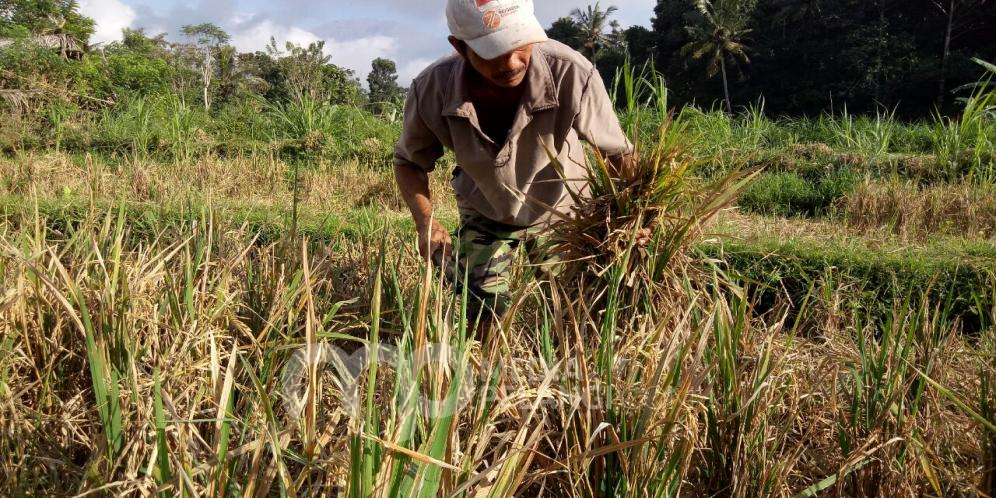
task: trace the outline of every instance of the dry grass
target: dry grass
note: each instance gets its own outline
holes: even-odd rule
[[[731,239],[752,242],[775,241],[783,243],[806,243],[829,247],[853,247],[877,253],[899,253],[909,251],[918,251],[926,255],[961,256],[966,248],[973,245],[986,246],[995,243],[992,238],[980,240],[976,237],[953,234],[948,235],[936,233],[926,234],[897,234],[889,226],[855,226],[832,219],[822,220],[803,218],[786,218],[741,212],[735,209],[726,209],[705,229],[710,241]]]
[[[960,236],[978,239],[996,239],[996,187],[991,185],[950,184],[921,187],[910,181],[878,182],[866,181],[842,199],[837,207],[839,213],[849,226],[864,232],[875,231],[885,228],[905,240],[921,240],[933,234]]]
[[[896,309],[891,316],[864,322],[846,306],[851,296],[831,282],[815,298],[827,319],[821,339],[799,338],[781,313],[754,317],[749,304],[716,288],[689,289],[683,306],[657,306],[617,323],[609,344],[591,332],[605,322],[585,305],[567,308],[568,320],[556,320],[542,308],[527,312],[538,285],[522,285],[516,297],[517,314],[488,349],[466,341],[456,302],[429,280],[424,287],[412,253],[388,247],[387,264],[379,265],[374,252],[350,246],[302,246],[289,241],[260,249],[240,230],[210,222],[148,241],[134,238],[113,214],[88,221],[73,237],[41,230],[41,219],[0,226],[0,445],[0,488],[16,496],[94,494],[129,495],[331,496],[349,486],[351,495],[414,496],[514,496],[793,496],[840,473],[831,487],[846,496],[920,496],[933,493],[934,479],[947,496],[970,496],[982,480],[986,434],[981,425],[934,389],[919,390],[918,376],[903,361],[927,373],[972,406],[977,406],[979,375],[991,373],[992,352],[978,349],[930,310]],[[362,376],[360,412],[351,410],[331,367],[314,372],[304,418],[294,419],[281,397],[281,376],[295,351],[310,344],[359,345],[347,337],[412,347],[427,341],[454,345],[449,363],[429,365],[411,386],[417,393],[442,399],[446,393],[469,392],[470,400],[443,419],[403,396],[411,364],[383,362],[378,375]],[[482,398],[490,363],[516,358],[501,371],[497,398]],[[911,353],[896,355],[906,334],[875,338],[859,330],[910,331]],[[878,407],[877,417],[851,420],[856,398],[864,411]],[[869,395],[876,386],[890,392],[877,405]],[[98,392],[106,393],[111,412],[101,413]],[[886,351],[886,368],[877,371],[878,351]],[[838,444],[842,432],[852,439],[849,451]],[[543,347],[545,335],[558,347]],[[919,391],[918,409],[909,408]]]
[[[746,178],[735,174],[709,185],[691,175],[693,163],[682,151],[683,136],[664,127],[661,140],[633,169],[610,172],[600,160],[594,199],[581,208],[582,216],[555,228],[555,250],[577,265],[562,281],[534,281],[535,268],[518,267],[512,312],[487,345],[470,339],[462,299],[447,292],[406,246],[387,241],[380,249],[340,240],[325,244],[287,238],[269,246],[205,210],[200,220],[153,235],[135,234],[123,216],[113,212],[81,221],[70,233],[49,232],[45,219],[8,215],[0,224],[0,442],[0,487],[13,495],[244,496],[566,496],[658,496],[805,497],[827,492],[843,496],[980,496],[993,432],[987,380],[994,376],[991,329],[971,339],[945,313],[945,304],[919,299],[884,308],[867,306],[859,292],[839,284],[829,272],[799,310],[779,301],[758,316],[745,290],[726,280],[724,261],[698,261],[691,251]],[[158,202],[221,201],[287,208],[294,196],[285,165],[265,157],[210,159],[172,166],[139,163],[119,166],[55,155],[0,161],[4,194]],[[321,165],[301,175],[299,203],[310,212],[345,211],[386,200],[389,211],[400,210],[389,175],[353,165]],[[301,354],[314,355],[323,344],[359,353],[370,363],[349,387],[336,361],[297,370],[290,388],[284,380]],[[434,190],[444,192],[443,175],[434,175]],[[803,233],[812,227],[792,225],[781,229]],[[430,343],[449,347],[430,356]]]
[[[810,160],[832,155],[834,151],[830,146],[824,143],[807,143],[803,144],[793,144],[788,147],[788,150],[797,155]]]
[[[93,156],[73,156],[53,154],[29,154],[10,159],[0,158],[0,193],[28,197],[54,198],[111,199],[167,205],[208,202],[245,205],[263,209],[273,207],[286,208],[293,203],[293,185],[291,168],[277,158],[261,154],[230,158],[206,158],[188,163],[169,164],[153,161],[106,161]],[[309,168],[301,168],[299,179],[299,204],[304,209],[319,212],[343,212],[366,206],[378,206],[394,212],[408,212],[399,196],[392,171],[378,171],[354,162],[340,164],[321,163]],[[439,215],[446,219],[455,219],[456,209],[444,174],[431,175],[431,187],[437,201]]]

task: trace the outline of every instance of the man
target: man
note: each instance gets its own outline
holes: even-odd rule
[[[632,146],[623,133],[599,72],[581,54],[558,42],[549,40],[534,14],[532,0],[449,0],[446,12],[451,35],[448,40],[457,52],[434,63],[415,78],[408,93],[402,135],[395,152],[395,172],[399,189],[414,218],[417,229],[421,256],[456,270],[446,273],[458,290],[468,272],[469,317],[481,316],[477,332],[482,339],[509,305],[509,275],[512,259],[521,241],[529,242],[539,231],[557,218],[557,213],[569,214],[574,201],[568,189],[585,196],[586,188],[585,152],[579,140],[588,141],[615,164],[631,159]],[[452,237],[433,217],[427,176],[446,148],[454,151],[457,163],[452,180],[460,215],[460,227]],[[555,156],[560,169],[550,161],[549,153]]]

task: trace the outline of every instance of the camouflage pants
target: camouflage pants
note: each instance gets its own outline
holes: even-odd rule
[[[468,316],[472,322],[480,315],[481,321],[490,318],[499,319],[504,315],[511,303],[511,285],[513,265],[520,250],[524,250],[531,264],[537,265],[538,272],[548,275],[556,274],[557,259],[542,253],[543,228],[539,227],[518,227],[495,222],[477,213],[461,211],[459,228],[453,233],[453,261],[447,262],[444,273],[449,284],[458,292],[463,292],[464,277],[466,278],[468,301]]]

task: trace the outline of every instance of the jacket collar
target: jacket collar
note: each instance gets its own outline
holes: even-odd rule
[[[527,87],[524,97],[524,103],[527,112],[531,114],[538,111],[559,106],[551,70],[545,54],[541,46],[537,43],[531,58],[525,83]],[[442,115],[447,116],[455,116],[470,118],[473,114],[473,106],[469,97],[469,72],[474,70],[462,56],[457,55],[453,66],[451,84],[447,87],[446,103]]]

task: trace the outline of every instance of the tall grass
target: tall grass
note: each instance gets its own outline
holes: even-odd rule
[[[993,138],[996,134],[996,120],[993,116],[993,109],[996,109],[996,89],[989,85],[990,80],[986,80],[976,88],[966,100],[963,113],[957,118],[936,117],[937,129],[934,138],[934,145],[940,165],[951,179],[963,175],[974,181],[991,184],[996,182],[996,144]]]
[[[648,300],[638,314],[617,298],[608,306],[552,298],[564,290],[537,284],[521,286],[513,299],[515,314],[486,349],[466,337],[465,297],[448,294],[433,272],[391,245],[365,252],[355,246],[292,243],[262,246],[237,227],[221,225],[209,211],[190,223],[151,234],[139,233],[117,210],[92,216],[65,233],[49,231],[42,219],[16,218],[0,226],[1,318],[0,403],[0,486],[18,496],[104,491],[120,495],[268,495],[435,496],[482,495],[621,496],[793,496],[813,486],[858,490],[881,480],[881,489],[933,490],[928,468],[947,495],[974,490],[985,455],[985,428],[919,376],[922,370],[978,414],[989,413],[976,394],[991,357],[970,355],[971,343],[952,333],[956,326],[928,308],[895,307],[892,316],[850,315],[825,307],[841,325],[822,342],[807,339],[785,316],[757,316],[746,294],[709,269],[711,283],[698,290],[691,279],[667,301]],[[298,357],[316,357],[325,345],[360,352],[368,366],[353,379],[353,368],[330,360],[301,370],[301,391],[286,391],[282,378]],[[343,286],[342,272],[363,274],[357,287]],[[547,323],[552,348],[542,345],[541,323]],[[827,371],[855,372],[833,382]],[[840,433],[848,445],[823,444]],[[536,302],[534,292],[555,292]]]
[[[703,451],[701,473],[713,494],[728,496],[776,496],[785,492],[797,464],[805,449],[803,441],[793,441],[792,432],[801,423],[801,416],[795,404],[799,402],[798,381],[792,378],[793,365],[779,353],[785,343],[790,345],[796,332],[795,326],[785,326],[783,339],[768,336],[763,339],[751,336],[763,335],[751,322],[752,308],[748,301],[734,293],[729,300],[719,299],[713,318],[712,339],[706,352],[706,361],[714,366],[710,376],[712,390],[705,406],[707,450]],[[777,323],[781,327],[787,317],[782,317]]]
[[[52,131],[53,146],[56,152],[61,152],[66,129],[66,125],[75,112],[74,108],[64,103],[56,101],[46,106],[45,113],[45,117]]]
[[[146,159],[155,137],[152,127],[153,114],[155,110],[154,105],[145,98],[140,98],[129,108],[132,113],[134,126],[131,130],[132,142],[132,151],[135,161]]]
[[[361,108],[318,101],[270,103],[248,98],[235,99],[210,115],[197,107],[185,106],[175,94],[122,98],[117,104],[98,110],[67,111],[66,105],[49,105],[44,116],[29,116],[0,135],[0,148],[8,151],[52,148],[78,153],[93,153],[180,162],[211,156],[266,155],[271,151],[271,136],[294,136],[309,112],[314,118],[323,113],[328,119],[321,126],[323,141],[316,154],[323,163],[332,164],[353,160],[379,167],[390,166],[393,147],[400,133],[400,121],[390,113],[375,115]],[[679,111],[690,131],[700,136],[693,152],[714,162],[710,170],[727,171],[758,163],[846,163],[863,167],[877,175],[904,174],[904,162],[915,166],[913,174],[955,183],[966,177],[975,182],[992,183],[994,149],[992,86],[976,85],[961,115],[910,122],[898,121],[895,109],[879,109],[874,115],[854,116],[846,111],[810,117],[772,116],[761,100],[735,114],[689,106]],[[651,140],[669,109],[668,94],[663,77],[644,68],[644,78],[628,66],[621,69],[613,92],[621,104],[618,115],[629,131],[639,108],[656,107],[656,112],[642,114],[639,135]],[[799,150],[818,151],[821,145],[829,148],[827,153],[807,154]]]
[[[846,106],[840,117],[824,120],[837,138],[837,143],[842,144],[844,149],[863,153],[868,160],[873,163],[879,162],[890,152],[895,128],[895,110],[890,111],[881,109],[876,110],[875,119],[864,117],[856,118],[847,112]]]
[[[170,95],[165,101],[163,109],[166,117],[164,133],[164,138],[169,145],[172,156],[177,164],[189,163],[196,153],[195,146],[197,128],[195,122],[195,109],[190,105],[179,95]]]
[[[859,315],[855,321],[856,364],[849,369],[849,375],[842,388],[847,402],[841,407],[846,411],[838,420],[838,439],[843,454],[851,456],[848,470],[838,478],[837,488],[850,488],[849,494],[858,496],[907,495],[918,492],[908,477],[922,473],[936,493],[943,494],[930,463],[921,452],[926,451],[920,429],[913,423],[924,399],[925,384],[915,369],[920,367],[925,375],[932,375],[941,342],[949,331],[945,321],[932,322],[931,310],[922,306],[914,308],[909,300],[897,302],[882,321]]]

